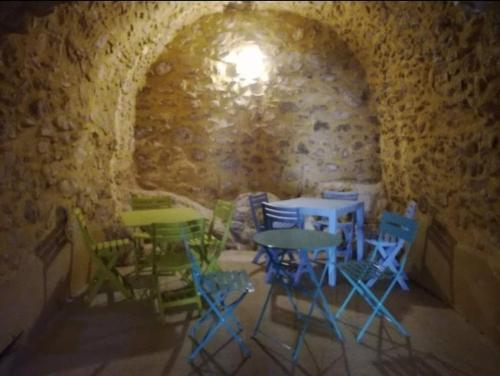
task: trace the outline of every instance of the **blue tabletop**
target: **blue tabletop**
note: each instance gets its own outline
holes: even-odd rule
[[[277,230],[270,230],[257,233],[254,235],[253,239],[257,244],[269,247],[287,249],[299,249],[311,251],[318,249],[337,247],[341,242],[341,235],[312,230],[296,229],[281,229]]]

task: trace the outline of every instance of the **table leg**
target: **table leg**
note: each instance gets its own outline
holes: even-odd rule
[[[356,253],[358,261],[362,260],[364,256],[364,204],[357,208],[356,213],[355,234],[357,241]]]
[[[317,306],[322,310],[323,314],[336,334],[339,340],[343,341],[343,336],[336,322],[335,317],[330,310],[328,302],[322,291],[322,286],[328,270],[328,264],[325,264],[319,280],[312,266],[309,263],[308,273],[315,287],[315,288],[307,315],[304,318],[304,323],[297,339],[293,352],[293,360],[297,362],[309,322],[311,316],[317,303]],[[319,297],[320,301],[316,302]]]
[[[331,287],[336,285],[336,253],[337,247],[333,247],[328,250],[328,283]],[[337,230],[337,217],[334,211],[328,218],[328,232],[332,234],[336,234]]]

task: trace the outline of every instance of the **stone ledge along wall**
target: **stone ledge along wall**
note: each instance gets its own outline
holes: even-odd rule
[[[497,10],[485,2],[386,3],[382,2],[262,2],[253,4],[257,9],[287,11],[330,25],[361,64],[380,123],[382,175],[392,209],[401,210],[408,199],[417,198],[421,209],[418,216],[423,227],[428,222],[433,234],[445,233],[428,251],[429,260],[415,264],[417,278],[434,280],[435,289],[452,289],[454,293],[450,303],[483,332],[500,343],[500,309],[499,200],[500,196],[499,143],[499,96],[500,29]],[[41,283],[36,259],[33,254],[36,244],[50,228],[51,208],[59,206],[73,207],[78,197],[95,224],[108,226],[117,211],[126,204],[133,168],[135,101],[138,90],[144,85],[147,70],[158,57],[177,30],[204,15],[221,11],[225,4],[220,2],[188,3],[149,2],[144,3],[78,3],[57,5],[52,14],[30,19],[22,34],[2,35],[0,43],[0,206],[0,266],[1,344],[5,343],[20,329],[30,328],[43,306],[41,294],[31,287]],[[87,264],[76,256],[72,270],[73,274],[86,269]],[[69,272],[66,264],[50,272],[55,280]],[[451,288],[435,276],[444,272],[451,275]],[[445,245],[449,263],[442,263],[439,249],[436,245]]]
[[[280,197],[290,197],[313,191],[318,184],[325,181],[346,180],[361,182],[378,182],[381,178],[379,159],[379,123],[376,115],[369,107],[369,91],[360,65],[334,31],[323,24],[290,13],[273,11],[232,10],[219,14],[206,16],[180,30],[148,72],[146,84],[137,97],[135,158],[138,185],[149,190],[164,189],[188,196],[211,207],[217,198],[233,200],[240,193],[252,191],[272,192]],[[257,46],[262,53],[263,73],[253,80],[238,75],[238,61],[231,60],[232,54]],[[250,57],[254,67],[259,65],[258,57]]]

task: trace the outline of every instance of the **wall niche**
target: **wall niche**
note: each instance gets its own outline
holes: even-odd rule
[[[151,67],[144,87],[137,98],[134,156],[138,185],[149,190],[165,190],[181,194],[207,205],[212,204],[215,198],[233,199],[239,193],[250,191],[269,191],[283,198],[313,192],[319,183],[337,180],[363,182],[375,182],[381,179],[379,156],[379,122],[370,102],[370,94],[361,65],[332,29],[316,21],[286,12],[230,10],[223,13],[206,16],[180,30]]]

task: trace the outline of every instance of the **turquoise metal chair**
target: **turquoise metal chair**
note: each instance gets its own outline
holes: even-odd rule
[[[378,252],[377,247],[373,250],[368,260],[356,261],[350,261],[345,263],[339,264],[338,268],[341,273],[350,283],[353,287],[336,314],[337,319],[341,316],[353,296],[356,292],[362,296],[368,304],[372,307],[373,311],[357,336],[357,341],[360,342],[376,315],[384,316],[390,322],[405,336],[409,336],[409,334],[399,321],[394,317],[384,305],[384,303],[398,281],[400,281],[403,275],[403,270],[407,260],[409,249],[415,238],[417,227],[417,222],[408,218],[394,213],[384,212],[380,226],[380,236],[390,236],[398,240],[390,250],[386,249],[388,257],[384,259],[377,259]],[[378,298],[366,283],[373,280],[376,282],[383,280],[388,280],[389,284],[383,294]],[[400,258],[399,262],[395,263],[399,256]],[[396,264],[397,268],[393,268]]]
[[[396,247],[398,241],[395,237],[387,234],[379,234],[377,239],[367,239],[366,242],[375,247],[375,250],[379,259],[384,260],[391,259],[387,263],[394,273],[398,268],[398,260],[389,256],[398,248]],[[407,206],[404,215],[406,218],[413,219],[416,213],[417,205],[416,201],[410,201]],[[401,277],[397,279],[399,285],[404,291],[409,291],[409,287],[407,283],[408,278],[405,272],[403,270]],[[373,279],[367,282],[367,284],[370,288],[376,281],[374,277]]]
[[[192,265],[192,274],[194,283],[196,290],[206,304],[206,309],[190,330],[189,336],[196,341],[195,336],[205,322],[211,322],[204,335],[194,348],[188,357],[188,361],[192,362],[200,352],[208,343],[220,328],[224,327],[236,341],[245,356],[251,356],[250,350],[239,335],[242,330],[242,325],[234,314],[235,309],[247,294],[255,290],[249,278],[248,274],[244,271],[223,271],[209,272],[203,274],[197,260],[191,249],[187,239],[184,243],[185,252]]]

